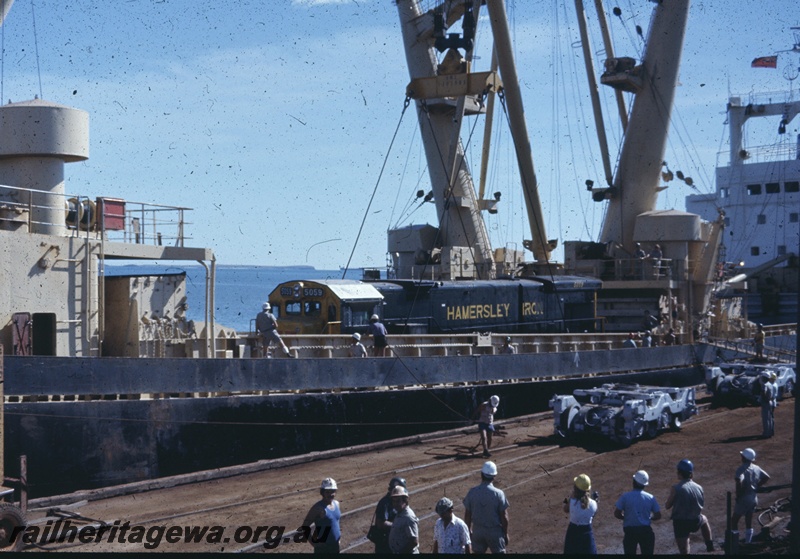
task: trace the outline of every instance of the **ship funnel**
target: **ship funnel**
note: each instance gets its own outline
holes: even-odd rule
[[[89,114],[84,111],[40,100],[34,100],[0,106],[0,184],[15,187],[20,190],[3,190],[0,194],[0,201],[29,210],[30,232],[57,235],[66,235],[65,208],[64,163],[87,160],[89,153]]]

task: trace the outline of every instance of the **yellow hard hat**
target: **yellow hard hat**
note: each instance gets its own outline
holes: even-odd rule
[[[589,491],[591,488],[591,481],[588,475],[582,474],[574,478],[574,484],[579,490],[584,491]]]

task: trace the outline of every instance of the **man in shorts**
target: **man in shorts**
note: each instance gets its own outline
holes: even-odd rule
[[[388,346],[387,337],[387,331],[384,325],[380,321],[378,314],[373,314],[370,319],[370,324],[368,327],[368,335],[373,338],[373,355],[376,357],[384,357]]]
[[[691,461],[684,459],[677,464],[677,472],[679,483],[671,487],[670,494],[665,504],[665,509],[672,509],[672,517],[674,534],[679,553],[685,555],[690,553],[690,534],[700,530],[705,541],[707,551],[712,552],[714,548],[710,527],[706,516],[701,513],[704,503],[704,495],[702,487],[693,481],[693,465]]]
[[[735,472],[735,483],[736,499],[733,514],[731,518],[731,526],[734,537],[738,539],[738,525],[740,520],[744,515],[746,528],[745,537],[745,543],[751,543],[753,535],[752,518],[754,511],[758,503],[757,496],[757,489],[769,481],[770,476],[758,466],[753,463],[756,458],[756,452],[749,447],[740,452],[741,458],[741,464]]]
[[[490,449],[492,442],[492,436],[495,429],[493,423],[493,419],[500,401],[499,396],[493,395],[488,401],[482,402],[476,411],[475,417],[478,422],[478,428],[481,439],[480,441],[483,448],[483,457],[491,457]]]
[[[263,357],[269,357],[269,345],[274,341],[282,347],[283,351],[286,356],[291,356],[290,352],[278,332],[278,325],[277,320],[271,312],[271,306],[269,302],[265,302],[262,306],[262,311],[256,316],[256,331],[261,336]]]

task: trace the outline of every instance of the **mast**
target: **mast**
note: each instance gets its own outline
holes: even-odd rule
[[[538,187],[524,115],[524,111],[509,32],[504,0],[486,0],[499,63],[500,72],[503,79],[505,96],[509,113],[510,127],[520,172],[523,190],[531,233],[531,241],[524,246],[532,251],[537,262],[542,263],[549,261],[550,255],[556,243],[547,239]]]
[[[632,254],[634,245],[633,237],[636,218],[642,213],[654,210],[656,206],[659,179],[664,155],[679,66],[689,9],[689,0],[673,0],[659,3],[655,8],[642,65],[638,72],[641,82],[633,103],[630,121],[625,134],[617,173],[612,188],[606,190],[605,197],[610,199],[600,240],[605,243],[619,244]]]

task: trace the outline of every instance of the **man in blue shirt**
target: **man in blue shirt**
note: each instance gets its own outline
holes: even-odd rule
[[[465,514],[464,521],[471,531],[472,549],[474,553],[481,554],[486,552],[487,548],[494,554],[499,553],[505,553],[509,541],[508,532],[509,517],[508,512],[509,504],[503,491],[493,486],[493,482],[498,473],[497,467],[494,462],[486,461],[481,470],[481,484],[469,490],[463,502],[465,507]]]
[[[623,547],[625,555],[636,555],[637,545],[641,550],[642,555],[654,555],[655,536],[651,526],[651,521],[661,519],[660,508],[654,496],[643,490],[649,483],[649,476],[645,470],[639,470],[633,475],[632,490],[623,494],[615,504],[614,517],[623,520],[624,537],[623,542]]]

